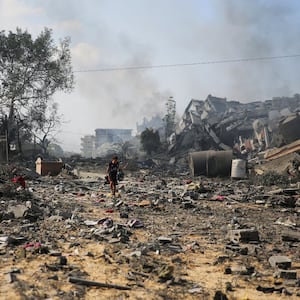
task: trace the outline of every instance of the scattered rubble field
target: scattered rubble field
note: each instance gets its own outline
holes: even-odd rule
[[[36,176],[27,170],[25,189],[19,187],[17,182],[10,182],[2,173],[0,213],[0,299],[186,299],[297,299],[300,295],[299,267],[299,244],[300,238],[298,216],[300,203],[299,196],[300,188],[297,183],[282,182],[276,178],[276,185],[272,184],[272,178],[268,177],[268,185],[264,184],[266,177],[256,177],[255,181],[251,179],[235,180],[228,178],[191,177],[186,173],[171,175],[163,171],[147,170],[128,171],[123,181],[119,182],[117,197],[109,195],[109,187],[105,182],[103,174],[97,170],[82,172],[79,178],[62,173],[54,177],[46,176]]]

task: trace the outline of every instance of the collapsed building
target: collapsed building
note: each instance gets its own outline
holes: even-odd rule
[[[292,97],[276,97],[271,100],[243,103],[210,95],[204,100],[192,99],[188,104],[181,118],[177,123],[176,130],[167,139],[169,145],[167,153],[158,153],[156,159],[161,156],[163,161],[171,157],[170,162],[181,162],[185,164],[192,164],[188,159],[194,153],[208,151],[204,153],[200,153],[194,156],[193,167],[190,166],[193,173],[214,176],[224,170],[224,175],[229,175],[231,171],[231,160],[239,158],[249,161],[268,156],[271,149],[277,149],[300,139],[300,95],[296,94]],[[95,129],[96,135],[82,138],[82,156],[94,158],[109,155],[113,153],[123,153],[125,157],[134,157],[140,148],[138,136],[132,138],[130,129]],[[164,122],[157,117],[149,121],[144,118],[144,123],[137,128],[139,133],[150,124],[154,127],[163,128]],[[222,150],[224,153],[216,153]],[[224,164],[224,160],[229,163]],[[294,151],[295,147],[293,149],[288,151]]]
[[[271,100],[251,102],[252,103],[241,103],[237,101],[229,101],[225,98],[221,98],[210,95],[204,100],[200,100],[192,99],[186,108],[176,130],[176,137],[169,149],[171,153],[175,153],[186,151],[225,150],[233,149],[242,154],[250,154],[274,147],[280,147],[286,143],[289,143],[300,138],[300,130],[299,126],[300,122],[300,95],[298,93],[293,97],[278,97]]]

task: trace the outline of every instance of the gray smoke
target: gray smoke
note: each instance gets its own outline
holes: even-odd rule
[[[72,39],[74,64],[74,69],[100,69],[113,66],[132,66],[203,62],[233,59],[253,58],[299,54],[300,50],[299,32],[300,28],[300,4],[293,0],[186,0],[144,0],[112,1],[90,0],[86,3],[72,0],[43,0],[48,6],[45,13],[53,23],[68,20],[78,20],[80,23],[74,31],[59,32],[60,28],[53,28],[61,35],[70,34]],[[79,110],[83,117],[86,128],[113,127],[134,128],[136,122],[156,114],[164,115],[166,100],[172,95],[177,102],[177,112],[182,113],[191,98],[204,100],[208,94],[245,102],[269,99],[276,96],[292,96],[299,91],[299,70],[300,58],[293,58],[214,64],[204,64],[186,67],[140,70],[121,70],[110,72],[75,73],[76,79],[76,88],[72,105],[73,111],[65,117],[72,119]],[[38,0],[30,0],[38,4]]]
[[[212,44],[209,44],[209,53],[213,52],[215,57],[232,59],[239,58],[253,58],[299,54],[300,52],[300,42],[298,38],[300,32],[299,21],[299,5],[294,1],[285,1],[241,0],[237,1],[231,0],[213,0],[214,6],[215,22],[218,22],[218,26],[214,27],[208,32],[208,36],[213,38]],[[262,100],[276,96],[289,96],[294,93],[298,92],[295,87],[299,81],[299,74],[296,66],[299,66],[299,58],[287,58],[285,59],[278,59],[226,64],[217,67],[227,84],[227,89],[228,93],[219,96],[233,97],[237,100]]]

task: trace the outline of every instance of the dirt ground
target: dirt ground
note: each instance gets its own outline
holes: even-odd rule
[[[53,189],[61,179],[44,179],[43,184],[29,183],[34,189],[33,193],[45,201],[51,201],[61,208],[65,206],[71,210],[72,218],[44,218],[31,233],[25,234],[28,242],[38,242],[52,251],[42,251],[42,247],[25,249],[22,244],[0,248],[0,299],[156,299],[238,299],[242,300],[275,299],[298,299],[300,291],[296,284],[274,276],[275,270],[269,266],[268,260],[271,255],[278,254],[292,258],[292,269],[299,273],[300,264],[298,244],[281,242],[281,232],[286,227],[274,224],[279,217],[297,216],[297,210],[267,203],[235,200],[237,194],[244,199],[251,190],[247,182],[240,183],[240,190],[236,189],[237,183],[230,180],[212,183],[214,189],[221,188],[224,196],[218,198],[214,192],[204,193],[202,199],[197,199],[191,206],[182,204],[182,198],[178,197],[186,187],[184,176],[173,178],[164,177],[164,187],[160,185],[162,178],[146,174],[130,176],[119,184],[119,193],[117,198],[110,197],[108,185],[103,184],[103,174],[95,172],[81,172],[80,185],[73,186],[61,194]],[[256,227],[260,234],[260,242],[245,245],[251,250],[245,255],[224,250],[228,241],[227,232],[238,223],[249,228]],[[95,235],[95,230],[100,228],[99,223],[87,226],[84,222],[88,220],[97,222],[108,218],[120,226],[114,235]],[[1,236],[12,234],[20,235],[20,223],[25,227],[28,222],[17,220],[2,220]],[[117,286],[97,287],[71,283],[69,279],[74,277]],[[141,226],[127,228],[128,220],[138,220]],[[255,268],[253,272],[245,274],[239,271],[245,266]],[[172,191],[176,191],[178,196],[171,198]],[[209,181],[203,179],[204,185],[210,185]],[[258,287],[266,288],[263,293]],[[266,195],[262,194],[260,199],[265,199]],[[267,288],[272,288],[272,292],[267,292]],[[35,240],[28,241],[28,236]],[[63,181],[67,185],[69,179]],[[61,256],[67,261],[62,262]],[[226,272],[229,268],[234,271]]]

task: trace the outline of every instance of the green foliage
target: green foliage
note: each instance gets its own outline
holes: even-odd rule
[[[38,131],[44,132],[43,128],[45,125],[49,127],[49,106],[53,106],[52,97],[56,91],[61,91],[70,92],[73,87],[73,74],[71,65],[70,44],[70,39],[66,38],[60,42],[58,46],[54,43],[51,29],[45,28],[35,39],[27,32],[17,28],[15,33],[10,31],[7,35],[4,31],[0,31],[0,113],[8,116],[8,127],[10,140],[17,139],[10,133],[17,130],[17,138],[28,138],[28,132],[32,135]]]
[[[150,154],[155,153],[160,149],[161,145],[160,138],[158,131],[154,131],[151,127],[151,129],[146,128],[141,134],[141,138],[140,136],[142,148],[148,155],[152,155]]]

